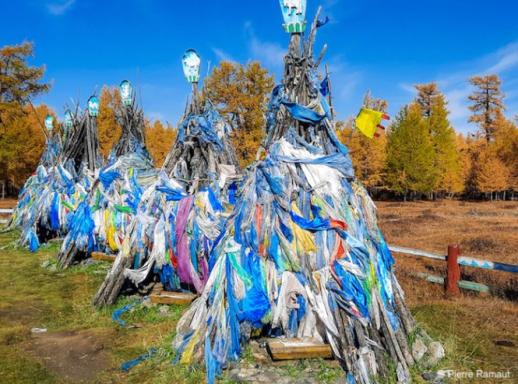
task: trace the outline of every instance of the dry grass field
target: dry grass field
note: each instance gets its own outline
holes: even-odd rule
[[[474,202],[442,201],[440,202],[412,202],[408,203],[378,202],[378,213],[381,227],[389,244],[416,248],[444,255],[447,251],[448,244],[460,244],[462,255],[511,264],[518,264],[518,202]],[[469,268],[462,268],[462,278],[489,285],[497,296],[518,299],[518,275],[503,272],[487,271]],[[397,255],[398,268],[402,281],[409,272],[421,271],[445,276],[445,263],[409,256]]]
[[[417,271],[442,276],[446,274],[445,263],[438,261],[397,254],[396,258],[398,278],[405,291],[408,303],[420,324],[433,336],[445,344],[448,355],[442,367],[460,370],[474,370],[478,369],[512,371],[514,379],[506,382],[518,382],[518,275],[504,272],[488,271],[463,267],[461,272],[463,280],[469,280],[489,285],[493,295],[482,295],[463,290],[461,297],[453,299],[445,299],[443,287],[410,276]],[[381,227],[389,244],[416,248],[440,254],[446,254],[448,244],[461,244],[461,254],[511,264],[518,264],[518,202],[473,202],[443,201],[439,202],[377,202],[378,212]],[[497,380],[485,379],[481,383],[502,382]],[[501,341],[510,341],[512,346],[503,346]]]

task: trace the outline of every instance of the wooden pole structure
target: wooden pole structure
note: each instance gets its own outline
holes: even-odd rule
[[[458,258],[460,254],[460,248],[458,244],[448,246],[447,267],[447,277],[445,287],[446,295],[450,297],[457,296],[460,294],[460,289],[458,285],[460,278],[460,267],[458,263]]]
[[[335,116],[334,109],[332,101],[332,95],[331,82],[329,78],[329,73],[328,64],[326,64],[325,67],[326,78],[328,89],[328,101],[331,113],[331,117],[333,121],[335,120]]]
[[[49,134],[47,130],[43,124],[40,120],[36,110],[34,106],[30,100],[29,99],[29,104],[34,114],[36,119],[44,134],[47,139],[49,138]]]

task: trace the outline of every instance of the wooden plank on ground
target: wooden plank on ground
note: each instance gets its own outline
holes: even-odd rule
[[[197,295],[191,293],[162,291],[159,293],[154,292],[149,296],[152,303],[159,304],[164,304],[168,305],[173,304],[189,304],[197,298]]]
[[[319,341],[308,339],[300,339],[293,338],[289,339],[270,339],[267,343],[267,348],[273,360],[291,360],[298,359],[321,358],[331,358],[333,357],[331,348],[329,344],[326,344]]]
[[[111,255],[99,252],[92,252],[92,254],[91,256],[93,260],[100,261],[105,261],[114,262],[116,258],[116,256],[115,255]]]

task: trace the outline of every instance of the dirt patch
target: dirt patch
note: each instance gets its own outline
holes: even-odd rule
[[[102,330],[89,330],[46,333],[34,335],[27,343],[26,350],[37,359],[51,372],[60,377],[73,382],[80,382],[94,379],[100,372],[108,368],[110,365],[108,354],[104,351],[105,346],[114,335],[115,331],[108,329]]]

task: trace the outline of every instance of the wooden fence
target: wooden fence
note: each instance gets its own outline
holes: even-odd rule
[[[10,220],[7,218],[1,216],[5,216],[4,215],[8,217],[13,213],[13,209],[0,209],[0,224],[5,224]]]
[[[446,278],[438,276],[421,273],[415,273],[417,277],[422,278],[430,282],[444,285],[446,293],[451,296],[460,294],[460,288],[482,292],[490,292],[490,288],[486,285],[470,281],[460,280],[460,266],[508,272],[511,273],[518,273],[518,265],[514,265],[489,261],[471,257],[461,256],[459,245],[449,245],[447,251],[447,255],[441,255],[417,249],[395,246],[388,246],[392,252],[443,261],[447,262],[447,274]]]

